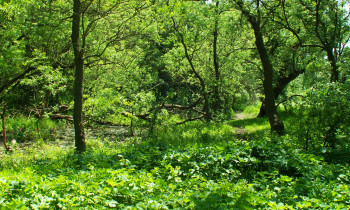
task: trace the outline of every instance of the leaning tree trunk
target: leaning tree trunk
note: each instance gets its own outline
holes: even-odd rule
[[[264,71],[264,79],[263,84],[265,96],[265,106],[271,128],[271,131],[280,134],[284,133],[284,126],[283,122],[279,118],[279,116],[277,112],[275,104],[275,100],[273,88],[273,67],[271,63],[264,43],[263,38],[261,31],[260,25],[258,22],[250,20],[250,22],[254,30],[254,34],[256,39],[255,43],[258,50],[263,67]]]
[[[205,112],[204,117],[208,123],[209,122],[211,118],[209,103],[209,99],[205,82],[204,81],[204,80],[196,69],[193,63],[191,56],[189,55],[188,48],[185,42],[183,34],[179,31],[176,25],[174,18],[172,18],[174,28],[180,37],[180,40],[183,47],[184,48],[185,56],[191,68],[192,72],[194,75],[198,80],[200,84],[203,98],[204,102],[203,110],[204,114]]]
[[[213,34],[213,64],[215,72],[215,83],[213,92],[214,96],[213,100],[213,104],[212,108],[214,112],[216,112],[220,110],[222,105],[222,101],[220,95],[219,88],[221,84],[220,79],[220,70],[218,53],[217,49],[218,35],[218,20],[215,21],[215,22]],[[218,7],[218,3],[217,1],[217,5]]]
[[[74,88],[74,114],[73,114],[75,134],[75,148],[78,153],[85,152],[86,148],[84,128],[82,116],[83,100],[83,84],[84,62],[84,49],[82,49],[80,41],[80,31],[81,9],[81,0],[74,0],[73,13],[72,34],[71,38],[72,38],[73,47],[74,51],[75,77]]]

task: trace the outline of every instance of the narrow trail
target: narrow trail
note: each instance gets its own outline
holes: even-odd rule
[[[239,126],[235,127],[235,132],[237,137],[239,137],[245,134],[246,133],[246,129],[243,127],[237,127]],[[246,114],[242,112],[238,113],[236,113],[233,119],[236,121],[237,120],[243,120],[247,118],[248,118],[247,114]]]
[[[234,120],[242,120],[247,118],[247,115],[245,113],[241,112],[236,114],[235,113]]]

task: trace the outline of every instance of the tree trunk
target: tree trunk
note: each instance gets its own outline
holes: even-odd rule
[[[6,140],[6,134],[5,119],[6,105],[5,103],[1,117],[2,119],[2,123],[3,131],[2,135],[3,137],[3,141],[5,148],[7,152],[11,151],[11,148],[7,145]]]
[[[332,52],[327,51],[328,62],[329,61],[331,65],[331,77],[330,82],[338,82],[339,80],[339,76],[338,67],[336,63],[337,63],[334,55]]]
[[[172,18],[174,28],[180,37],[180,40],[183,47],[184,48],[185,56],[191,68],[192,72],[199,82],[201,87],[201,90],[204,102],[203,111],[204,112],[205,112],[204,118],[205,118],[207,122],[209,122],[211,118],[210,110],[209,105],[209,99],[205,82],[204,81],[204,80],[196,70],[196,69],[192,61],[192,59],[190,55],[189,54],[187,46],[184,39],[183,35],[178,29],[175,22],[174,18]]]
[[[324,147],[328,147],[327,146],[333,149],[335,149],[336,141],[336,132],[338,128],[339,124],[340,123],[334,122],[327,131],[325,136],[324,143]]]
[[[73,11],[72,35],[72,40],[74,52],[75,75],[74,90],[74,114],[73,114],[75,134],[75,146],[76,152],[81,153],[86,151],[86,147],[85,138],[84,128],[82,116],[83,115],[82,111],[83,105],[83,84],[84,62],[84,49],[82,49],[80,41],[80,31],[81,9],[81,0],[74,0]]]
[[[279,118],[279,116],[277,112],[275,104],[275,100],[273,88],[273,67],[271,63],[264,43],[259,22],[253,21],[251,19],[249,20],[254,30],[254,34],[256,39],[255,43],[258,50],[263,67],[264,71],[264,79],[263,84],[265,96],[265,102],[266,112],[268,116],[272,132],[276,132],[278,134],[283,134],[284,130],[284,126],[283,122]]]
[[[220,76],[219,61],[217,49],[218,33],[218,20],[216,20],[215,23],[213,34],[213,64],[215,72],[215,81],[213,93],[214,95],[213,106],[212,108],[214,112],[217,112],[220,108],[221,110],[221,100],[219,91],[220,81]],[[218,3],[217,1],[217,7],[218,5],[219,1]]]
[[[262,102],[260,108],[259,112],[257,116],[257,118],[265,117],[266,115],[265,101],[264,97],[261,101]]]

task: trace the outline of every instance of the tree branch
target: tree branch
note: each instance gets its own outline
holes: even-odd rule
[[[37,69],[38,68],[32,67],[28,67],[24,72],[11,80],[2,86],[0,88],[0,94],[6,89],[10,87],[12,85],[18,81],[22,79],[29,73]]]
[[[281,104],[285,102],[290,100],[291,99],[295,97],[299,97],[306,98],[306,96],[300,95],[293,95],[291,96],[290,96],[287,98],[278,103],[276,106],[277,107]]]

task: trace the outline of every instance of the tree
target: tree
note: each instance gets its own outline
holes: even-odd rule
[[[349,19],[344,9],[339,6],[339,4],[343,4],[342,7],[344,7],[344,3],[335,0],[325,1],[319,0],[315,0],[315,7],[312,6],[303,1],[300,1],[301,5],[310,13],[309,18],[302,19],[307,29],[316,37],[320,44],[319,47],[326,52],[328,60],[331,66],[331,73],[330,82],[338,82],[339,80],[338,62],[339,58],[342,54],[346,44],[348,43],[350,37],[349,30],[349,24],[347,24]]]
[[[80,23],[82,15],[82,5],[80,0],[74,0],[73,4],[73,11],[72,34],[72,41],[74,53],[75,78],[74,87],[74,113],[73,117],[74,121],[75,137],[75,147],[77,152],[85,152],[86,148],[84,128],[83,121],[83,89],[84,67],[84,53],[86,41],[85,35],[81,45],[80,28]]]
[[[271,131],[280,134],[284,133],[284,124],[280,119],[276,109],[275,100],[273,90],[273,77],[274,69],[270,59],[264,42],[262,28],[263,26],[260,8],[261,4],[260,0],[256,0],[255,3],[250,2],[247,4],[251,7],[247,9],[247,5],[241,0],[234,0],[234,2],[237,6],[237,7],[247,19],[251,26],[254,32],[255,38],[255,42],[260,58],[263,67],[264,75],[263,85],[264,89],[266,110],[271,128]],[[253,9],[254,13],[251,11]]]
[[[344,1],[328,0],[330,1],[318,0],[309,1],[301,0],[296,1],[282,1],[283,14],[279,19],[278,23],[291,32],[299,40],[299,47],[308,48],[309,53],[315,55],[320,54],[322,60],[327,60],[330,65],[323,65],[327,68],[318,68],[318,74],[323,73],[319,70],[328,70],[330,84],[323,80],[320,85],[318,80],[315,84],[310,85],[313,87],[318,86],[318,89],[324,88],[328,88],[327,94],[320,94],[317,99],[319,103],[324,105],[322,113],[327,113],[324,117],[329,119],[319,124],[328,127],[323,145],[327,144],[334,148],[335,146],[336,133],[342,125],[343,117],[328,114],[329,104],[337,100],[339,90],[347,85],[333,84],[330,83],[346,82],[346,72],[341,72],[342,68],[343,56],[350,38],[349,13],[345,8],[349,1]],[[318,128],[317,132],[322,133],[322,128]],[[329,93],[333,93],[333,97],[330,100]],[[342,108],[335,106],[341,113]],[[309,94],[313,95],[314,93]]]
[[[129,37],[135,36],[133,28],[127,24],[131,20],[140,14],[140,12],[149,5],[148,1],[143,2],[135,1],[124,2],[118,1],[95,2],[93,1],[82,2],[79,0],[74,1],[73,9],[72,40],[74,55],[75,74],[74,91],[74,110],[75,144],[77,152],[84,152],[86,149],[83,118],[83,93],[84,69],[89,70],[100,67],[103,70],[110,66],[116,67],[118,63],[110,58],[116,58],[118,52],[123,50],[118,50],[117,46],[122,45],[121,41]],[[86,44],[91,41],[94,44]],[[114,52],[111,52],[111,47]],[[97,80],[98,76],[94,79]]]
[[[270,27],[267,30],[270,35],[266,36],[268,40],[266,45],[269,47],[268,53],[273,63],[276,70],[274,74],[273,91],[274,97],[277,102],[280,96],[284,93],[287,86],[293,81],[301,75],[304,74],[307,66],[307,64],[311,62],[307,55],[308,52],[307,49],[300,47],[298,41],[285,29],[278,24],[276,25],[271,19],[270,23],[265,25],[265,28]],[[258,117],[266,117],[266,110],[264,100],[263,100],[261,105],[260,110]],[[278,30],[281,33],[273,33]]]
[[[35,6],[29,2],[24,1],[4,3],[1,13],[2,23],[0,31],[3,35],[0,39],[0,70],[3,77],[0,78],[0,98],[9,103],[9,109],[14,108],[24,110],[29,110],[33,107],[39,107],[44,104],[49,105],[53,105],[48,103],[59,92],[63,92],[65,85],[61,84],[66,80],[62,78],[63,66],[62,62],[58,59],[66,52],[66,44],[58,46],[56,43],[62,41],[66,41],[67,30],[65,7],[60,3],[49,5],[43,2]],[[56,7],[63,10],[54,14],[53,11]],[[54,20],[48,20],[49,15]],[[20,10],[21,15],[18,15]]]
[[[230,115],[236,93],[243,89],[239,84],[243,73],[240,62],[246,53],[237,53],[239,49],[247,46],[248,42],[241,41],[238,37],[247,35],[245,32],[237,32],[239,17],[237,11],[230,10],[230,5],[217,1],[209,3],[194,3],[174,1],[170,2],[160,10],[162,29],[165,28],[168,32],[165,38],[167,42],[173,43],[171,49],[163,55],[166,62],[165,68],[177,84],[177,90],[176,97],[183,96],[186,100],[182,101],[178,100],[177,103],[184,104],[183,107],[193,108],[193,101],[199,106],[197,110],[202,109],[195,114],[200,114],[207,120],[218,117],[227,117]],[[167,21],[169,16],[172,27],[170,29]],[[187,92],[183,89],[179,89],[183,86],[187,88]],[[198,97],[202,98],[198,104]]]

